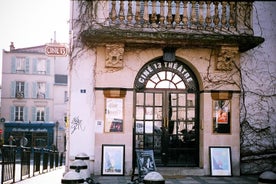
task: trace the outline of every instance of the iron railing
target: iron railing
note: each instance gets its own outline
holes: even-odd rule
[[[16,179],[22,180],[26,178],[32,177],[42,173],[48,172],[63,165],[63,153],[59,153],[59,152],[47,149],[40,148],[18,147],[14,146],[4,145],[1,149],[1,154],[0,152],[1,160],[1,184],[7,182],[17,183]],[[33,171],[31,175],[31,170]]]

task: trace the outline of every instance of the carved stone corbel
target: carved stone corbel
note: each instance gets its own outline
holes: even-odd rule
[[[124,52],[124,44],[106,44],[106,54],[105,67],[110,68],[123,68],[123,64],[124,62],[123,58]]]
[[[218,70],[229,71],[233,69],[233,64],[235,61],[236,57],[238,53],[238,47],[225,46],[221,46],[220,50],[219,51],[217,56],[216,69]]]

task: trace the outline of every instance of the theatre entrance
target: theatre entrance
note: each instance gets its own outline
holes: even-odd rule
[[[173,166],[177,167],[181,166],[190,167],[196,167],[199,163],[199,93],[197,81],[193,73],[187,65],[179,61],[168,62],[164,61],[160,58],[144,65],[137,75],[135,80],[134,107],[134,157],[135,155],[135,150],[153,150],[154,154],[155,162],[157,166]]]

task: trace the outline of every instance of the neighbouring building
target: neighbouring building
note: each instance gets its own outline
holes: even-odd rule
[[[244,68],[244,62],[255,56],[251,49],[262,47],[267,35],[253,33],[260,28],[270,26],[273,17],[266,16],[268,23],[258,22],[265,9],[257,10],[263,3],[250,1],[190,1],[152,0],[140,1],[106,0],[86,1],[71,1],[70,42],[69,83],[69,101],[67,143],[67,169],[78,154],[83,153],[88,154],[90,172],[96,175],[105,174],[120,174],[131,175],[136,166],[136,150],[153,150],[155,162],[159,173],[167,175],[210,175],[210,169],[220,174],[226,172],[236,176],[241,174],[241,139],[241,110],[244,104]],[[275,15],[272,4],[266,4],[267,11]],[[230,153],[231,157],[231,162],[225,162],[224,154]],[[269,131],[272,136],[275,131],[275,127]],[[124,161],[118,163],[122,156]],[[268,50],[273,53],[272,47]]]
[[[68,93],[68,56],[53,56],[49,50],[49,46],[56,45],[56,43],[46,44],[45,45],[16,49],[12,41],[8,52],[3,49],[2,70],[2,84],[1,107],[1,119],[4,123],[4,144],[10,144],[10,137],[13,137],[12,145],[21,146],[51,148],[54,146],[61,152],[65,151],[65,124],[67,111]],[[27,139],[22,139],[24,137]]]

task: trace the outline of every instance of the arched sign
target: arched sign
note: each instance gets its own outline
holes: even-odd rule
[[[151,78],[154,75],[159,72],[164,71],[170,71],[182,79],[182,80],[185,84],[186,88],[185,89],[189,91],[193,91],[197,90],[198,87],[196,86],[197,82],[195,81],[197,81],[193,73],[189,67],[182,62],[178,61],[165,61],[161,59],[163,58],[158,58],[160,59],[154,60],[144,65],[138,73],[135,79],[135,89],[139,91],[145,89],[148,82]]]

